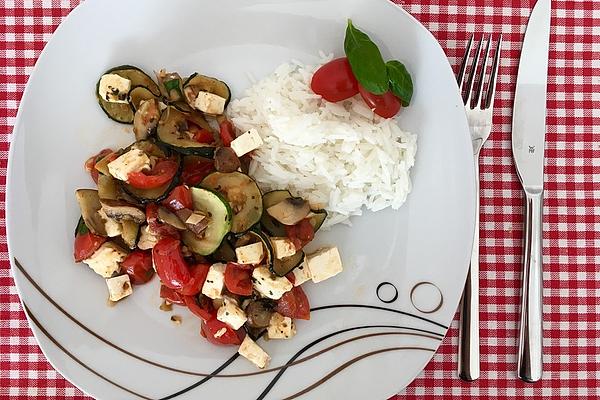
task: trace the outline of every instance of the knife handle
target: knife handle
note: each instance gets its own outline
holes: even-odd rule
[[[526,382],[538,382],[542,376],[542,341],[543,337],[542,324],[542,289],[543,285],[542,266],[542,219],[543,191],[535,193],[526,192],[526,201],[524,227],[523,272],[521,300],[521,310],[517,373],[519,378]]]

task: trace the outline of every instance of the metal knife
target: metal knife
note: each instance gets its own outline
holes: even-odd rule
[[[524,220],[523,266],[517,374],[519,378],[527,382],[536,382],[542,378],[542,290],[543,286],[542,267],[542,220],[544,149],[546,129],[546,104],[551,8],[551,0],[538,0],[532,11],[526,30],[520,58],[513,109],[512,142],[513,155],[518,175],[524,190],[526,200]]]

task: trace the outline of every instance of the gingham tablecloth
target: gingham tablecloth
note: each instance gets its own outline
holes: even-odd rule
[[[497,0],[458,0],[442,5],[423,0],[402,2],[402,6],[424,24],[439,40],[453,66],[457,67],[469,33],[502,33],[505,41],[492,135],[481,153],[481,378],[470,385],[459,380],[456,373],[457,325],[455,321],[439,350],[425,370],[397,399],[430,398],[493,398],[510,399],[531,396],[538,398],[600,398],[600,2],[596,0],[553,0],[552,27],[549,68],[544,221],[544,355],[545,371],[543,380],[535,384],[525,384],[515,378],[522,226],[522,196],[511,158],[511,109],[520,49],[526,22],[535,1]],[[11,276],[6,245],[4,202],[8,144],[20,99],[36,59],[59,23],[80,2],[76,0],[2,0],[0,7],[0,363],[0,399],[27,397],[62,399],[88,398],[56,372],[43,356],[28,326]]]

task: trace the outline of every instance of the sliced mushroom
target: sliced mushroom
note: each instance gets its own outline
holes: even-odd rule
[[[179,217],[164,207],[159,207],[158,212],[158,216],[159,220],[174,227],[179,230],[187,230],[186,226]]]
[[[97,190],[89,189],[78,189],[76,192],[76,197],[81,211],[81,215],[87,227],[95,234],[103,236],[108,236],[105,227],[105,222],[98,212],[101,208],[101,205]]]
[[[160,116],[160,112],[157,100],[153,98],[154,99],[142,100],[138,109],[135,113],[133,123],[133,130],[136,140],[143,140],[149,137],[157,127]]]
[[[267,213],[284,225],[295,225],[307,216],[311,212],[309,203],[304,199],[296,197],[287,198],[276,204],[268,208],[267,209]]]
[[[241,166],[240,160],[233,150],[229,147],[219,147],[215,152],[214,157],[214,161],[215,169],[219,172],[227,173],[237,171]]]
[[[120,222],[127,220],[133,221],[138,224],[145,222],[146,218],[144,211],[133,205],[121,200],[103,199],[100,201],[102,209],[108,217]]]
[[[260,299],[251,301],[247,306],[245,310],[247,316],[247,320],[246,324],[252,328],[265,328],[269,326],[270,320],[273,313],[274,306],[272,302],[264,299]]]
[[[121,236],[124,243],[131,249],[135,249],[139,231],[139,225],[132,220],[123,220],[122,223],[122,229]]]

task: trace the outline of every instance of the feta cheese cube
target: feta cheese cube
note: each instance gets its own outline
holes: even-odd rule
[[[293,286],[287,278],[283,277],[278,277],[272,274],[267,267],[259,267],[254,269],[252,274],[253,282],[253,287],[263,296],[275,300],[280,299],[283,295],[285,293],[291,290]]]
[[[238,350],[238,353],[250,361],[258,367],[258,368],[263,369],[267,366],[271,359],[271,357],[259,346],[247,335],[241,344]]]
[[[323,281],[336,275],[343,270],[341,259],[337,247],[330,247],[328,248],[323,248],[312,254],[306,257],[306,265],[310,272],[313,282],[316,283]]]
[[[106,279],[106,283],[108,288],[109,294],[109,299],[114,302],[116,302],[132,294],[133,292],[132,287],[129,276],[126,274],[118,276],[112,278]]]
[[[105,74],[100,78],[98,93],[100,97],[108,102],[121,103],[128,103],[128,96],[131,86],[131,81],[116,74]]]
[[[250,264],[254,265],[258,264],[262,261],[264,254],[263,244],[260,242],[249,244],[249,245],[239,247],[235,249],[238,264]]]
[[[140,238],[137,245],[140,250],[147,250],[152,249],[159,240],[159,237],[152,232],[151,231],[148,225],[144,225],[140,230]]]
[[[270,239],[270,241],[274,252],[277,259],[282,259],[293,255],[297,252],[294,244],[289,238],[281,237],[274,237]]]
[[[107,215],[102,207],[98,212],[98,213],[104,221],[105,229],[108,237],[115,237],[120,235],[123,231],[122,224],[107,216]]]
[[[291,318],[282,316],[280,313],[274,312],[271,317],[269,325],[267,328],[267,335],[269,339],[288,339],[292,337],[296,334],[296,330],[294,322]]]
[[[212,299],[217,299],[222,297],[222,293],[224,286],[224,276],[226,264],[220,263],[215,263],[210,267],[204,284],[202,289],[202,293],[208,297]]]
[[[237,302],[224,296],[224,305],[219,308],[217,312],[217,319],[220,321],[225,323],[235,330],[239,329],[246,323],[247,317],[245,313],[237,304]]]
[[[234,151],[238,157],[240,157],[260,147],[263,143],[262,139],[258,133],[257,129],[252,128],[232,141],[230,146]]]
[[[99,247],[93,254],[91,257],[83,261],[85,263],[98,274],[106,278],[110,278],[115,272],[119,271],[120,267],[120,263],[124,260],[128,253],[115,244],[110,242],[106,242]]]
[[[212,93],[204,91],[200,91],[194,102],[194,107],[199,110],[208,114],[218,115],[219,114],[223,114],[225,106],[226,99],[222,97]]]
[[[109,163],[107,165],[109,172],[113,177],[122,181],[127,181],[129,173],[135,172],[139,172],[143,170],[149,170],[151,166],[150,160],[146,153],[139,149],[132,149]]]
[[[306,264],[306,262],[304,262],[301,264],[292,271],[295,279],[294,284],[294,286],[299,286],[312,278],[310,271]]]

